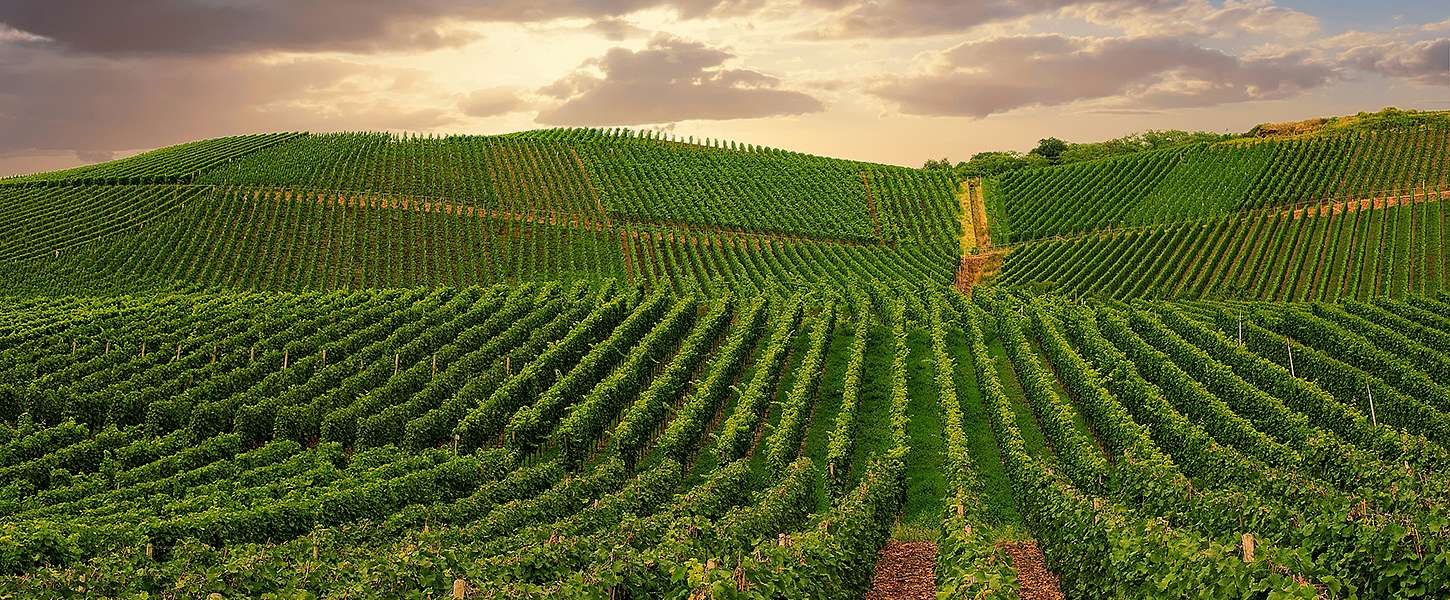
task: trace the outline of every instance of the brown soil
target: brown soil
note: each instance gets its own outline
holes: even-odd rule
[[[621,240],[621,250],[624,260],[624,264],[626,271],[627,279],[632,285],[636,279],[634,272],[630,240],[626,233],[621,232],[620,236]]]
[[[1058,577],[1046,568],[1043,557],[1035,541],[1002,543],[1002,547],[1010,557],[1020,585],[1020,597],[1024,600],[1062,600],[1064,596],[1060,591]]]
[[[1297,219],[1305,216],[1306,211],[1317,207],[1319,216],[1327,216],[1332,213],[1337,214],[1345,212],[1352,212],[1364,210],[1389,208],[1403,204],[1437,202],[1450,197],[1450,190],[1444,191],[1432,191],[1419,190],[1408,193],[1395,193],[1395,195],[1346,200],[1332,201],[1295,208],[1292,216]]]
[[[970,294],[973,287],[986,277],[995,274],[1001,267],[1008,251],[1004,250],[962,257],[954,286],[958,291],[964,294]]]
[[[883,548],[876,564],[871,588],[866,595],[866,600],[877,600],[936,599],[934,564],[937,549],[934,541],[908,542],[891,540]]]

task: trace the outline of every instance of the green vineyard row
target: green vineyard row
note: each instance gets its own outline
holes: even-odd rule
[[[1386,207],[1371,208],[1368,202],[1265,211],[1203,221],[1027,244],[1008,255],[996,283],[1053,289],[1070,296],[1089,295],[1118,298],[1242,298],[1287,301],[1305,301],[1435,294],[1446,287],[1447,244],[1445,238],[1447,204],[1438,194],[1433,197],[1416,196]]]
[[[998,530],[1030,530],[1070,595],[1111,589],[1125,596],[1438,598],[1447,591],[1445,508],[1450,499],[1450,362],[1450,297],[1301,305],[1238,303],[1091,305],[982,289],[971,299],[949,293],[890,298],[878,317],[820,295],[716,299],[607,284],[543,282],[485,287],[303,293],[243,292],[16,298],[0,307],[0,572],[0,589],[17,595],[203,593],[220,580],[232,594],[303,591],[319,595],[446,595],[458,584],[476,593],[538,597],[835,596],[861,593],[903,501],[919,413],[907,409],[919,389],[908,365],[925,363],[947,486],[927,503],[940,524],[937,584],[957,597],[1016,597],[1017,574],[994,541]],[[1243,561],[1244,535],[1252,536],[1257,560]]]
[[[1427,125],[1411,128],[1323,135],[1285,140],[1240,140],[1194,145],[1072,165],[1014,172],[988,186],[991,238],[999,244],[1023,242],[1084,232],[1196,220],[1242,211],[1287,206],[1299,207],[1398,197],[1450,190],[1450,125]]]

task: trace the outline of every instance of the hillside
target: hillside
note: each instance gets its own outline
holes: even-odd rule
[[[1003,264],[1000,282],[1110,297],[1200,297],[1284,300],[1325,300],[1432,293],[1442,289],[1444,199],[1450,195],[1450,122],[1432,122],[1407,128],[1326,130],[1320,134],[1199,144],[1105,160],[1015,173],[985,184],[993,240],[1012,251]]]
[[[1450,588],[1450,316],[1444,230],[1450,127],[1415,123],[1408,127],[1322,127],[1283,136],[1194,144],[962,183],[940,173],[820,157],[729,142],[692,143],[624,130],[547,130],[495,136],[282,133],[202,140],[93,166],[0,181],[0,597],[693,598],[889,598],[909,587],[942,598],[1445,598]]]
[[[721,281],[762,289],[821,284],[843,288],[857,273],[902,286],[950,282],[955,274],[961,225],[948,179],[909,169],[836,160],[754,147],[714,147],[643,138],[626,132],[552,130],[492,137],[402,138],[381,134],[243,136],[182,145],[88,168],[0,180],[0,229],[11,232],[0,245],[0,273],[13,291],[149,290],[179,285],[292,291],[427,285],[485,285],[498,282],[565,277],[607,278],[701,292]]]

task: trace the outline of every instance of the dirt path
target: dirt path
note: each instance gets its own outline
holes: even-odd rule
[[[1420,204],[1441,201],[1450,197],[1450,191],[1420,190],[1415,190],[1408,193],[1392,193],[1395,195],[1383,195],[1364,198],[1317,203],[1307,206],[1301,206],[1293,209],[1293,218],[1304,218],[1306,212],[1313,209],[1318,209],[1317,216],[1326,216],[1330,213],[1352,212],[1365,210],[1389,208],[1403,204]]]
[[[954,286],[961,293],[970,294],[972,288],[983,279],[999,271],[1010,248],[1004,248],[981,254],[963,256],[960,263]]]
[[[1010,557],[1013,567],[1016,571],[1020,587],[1020,597],[1024,600],[1062,600],[1064,596],[1060,590],[1058,578],[1046,568],[1043,557],[1035,541],[1002,543],[1002,547]]]
[[[968,201],[970,205],[974,232],[976,239],[976,246],[985,250],[992,248],[988,219],[985,208],[985,201],[981,180],[971,180],[965,184],[967,187]]]
[[[866,596],[866,600],[924,600],[936,598],[934,563],[937,549],[934,541],[909,542],[890,540],[882,550],[876,565],[871,587]]]

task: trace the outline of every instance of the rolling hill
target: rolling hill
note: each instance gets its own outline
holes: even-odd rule
[[[275,133],[198,141],[78,169],[0,179],[0,597],[327,597],[834,598],[886,593],[893,581],[933,582],[939,598],[1443,598],[1450,590],[1450,305],[1443,265],[1450,125],[1435,118],[1388,122],[1367,117],[1255,129],[1256,134],[960,182],[938,172],[834,159],[722,141],[687,142],[629,130],[553,129],[495,136]]]

